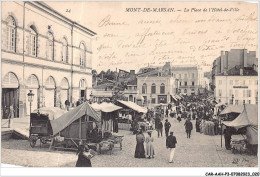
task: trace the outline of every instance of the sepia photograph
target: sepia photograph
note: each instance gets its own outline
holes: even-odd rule
[[[251,168],[256,171],[223,172],[217,175],[211,170],[200,174],[204,176],[259,176],[258,161],[258,1],[183,1],[35,1],[1,1],[1,168],[20,167],[133,167],[162,167],[162,171],[168,168],[197,167],[224,168],[228,167]]]

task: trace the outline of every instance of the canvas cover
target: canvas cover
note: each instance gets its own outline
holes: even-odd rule
[[[42,114],[47,114],[50,116],[48,116],[50,120],[53,120],[59,118],[59,117],[67,112],[66,110],[63,110],[57,107],[41,107],[43,108],[36,109],[32,112],[35,113],[39,112],[38,111]]]
[[[241,105],[229,105],[219,114],[222,115],[232,113],[242,113],[242,112],[244,108],[243,107],[245,106]]]
[[[101,117],[98,114],[89,104],[90,103],[85,102],[84,103],[78,106],[74,109],[64,114],[57,119],[53,120],[51,120],[51,124],[53,131],[53,135],[55,135],[70,125],[71,123],[80,118],[84,115],[87,115],[93,118],[97,121],[101,121]]]
[[[258,144],[258,113],[257,106],[255,105],[245,105],[243,110],[241,114],[234,120],[230,122],[222,122],[227,126],[234,127],[237,129],[244,127],[248,128],[246,134],[249,145],[250,144]]]
[[[104,103],[99,104],[95,103],[91,104],[92,108],[94,108],[96,111],[100,111],[105,112],[107,113],[116,111],[120,109],[122,109],[122,107],[115,105],[112,103],[102,102]]]
[[[147,109],[138,105],[133,102],[129,101],[126,101],[118,100],[118,102],[124,105],[129,108],[134,110],[135,111],[139,112],[140,113],[147,113]]]

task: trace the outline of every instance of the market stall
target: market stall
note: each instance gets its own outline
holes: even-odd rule
[[[257,105],[244,105],[242,110],[244,110],[242,112],[237,118],[230,122],[223,122],[223,124],[229,127],[233,127],[237,129],[238,130],[242,128],[245,128],[245,133],[246,137],[245,139],[247,144],[250,151],[256,151],[257,153],[258,137],[258,116]],[[236,142],[232,141],[233,147],[232,145],[233,149],[240,146],[236,145],[237,143],[238,145],[241,141]]]
[[[119,118],[119,129],[126,128],[129,130],[131,130],[130,129],[134,131],[138,129],[140,126],[141,125],[145,125],[141,122],[144,122],[144,117],[142,116],[147,113],[147,109],[136,104],[132,102],[128,101],[126,101],[118,100],[115,104],[123,108],[119,111],[122,116],[120,117]],[[143,128],[146,129],[146,128],[147,127]]]
[[[51,120],[50,123],[52,128],[53,136],[50,148],[53,147],[56,149],[71,149],[75,150],[78,146],[79,140],[83,140],[84,142],[91,143],[93,139],[98,139],[97,122],[101,122],[101,117],[99,117],[97,112],[86,102],[84,102],[84,103],[78,106],[74,109],[64,114],[58,118],[54,120]]]

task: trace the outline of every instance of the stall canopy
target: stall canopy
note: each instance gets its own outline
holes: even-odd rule
[[[232,113],[242,113],[242,112],[244,108],[244,106],[242,105],[229,105],[219,114],[222,115]]]
[[[174,100],[177,101],[179,100],[176,95],[171,95]]]
[[[51,120],[51,124],[53,132],[53,135],[55,135],[64,129],[76,120],[80,118],[85,115],[87,115],[93,118],[97,121],[101,121],[101,117],[97,115],[99,114],[88,104],[90,103],[84,102],[84,103],[78,106],[74,109],[64,114],[58,118],[54,120]]]
[[[225,105],[225,103],[219,103],[215,105],[215,107],[219,107]]]
[[[49,119],[52,120],[59,118],[59,117],[67,112],[66,110],[63,110],[57,107],[41,107],[43,108],[36,109],[32,112],[35,113],[37,113],[39,111],[40,114],[48,114]]]
[[[129,108],[134,110],[135,111],[139,112],[140,113],[147,113],[147,109],[136,104],[130,101],[126,101],[118,100],[118,102],[124,105]]]
[[[258,144],[258,115],[257,106],[255,105],[244,105],[244,108],[241,114],[234,120],[230,122],[223,122],[223,124],[225,124],[227,126],[233,127],[237,129],[244,127],[248,128],[246,134],[249,145],[250,144]]]
[[[120,109],[122,109],[122,107],[115,105],[112,103],[108,103],[104,102],[100,104],[95,103],[91,105],[93,109],[94,108],[96,110],[104,112],[112,112],[116,111]]]

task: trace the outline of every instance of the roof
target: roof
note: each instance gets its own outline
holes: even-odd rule
[[[242,112],[237,118],[230,122],[223,122],[225,125],[237,128],[241,128],[247,126],[257,126],[258,124],[258,119],[257,121],[258,114],[257,105],[249,104],[245,105],[241,105],[243,108],[241,112]]]
[[[135,111],[139,112],[140,113],[147,113],[147,109],[138,105],[133,102],[129,101],[125,101],[120,100],[116,101],[122,104],[129,108],[134,110]]]
[[[138,75],[138,77],[151,77],[158,76],[159,71],[157,70],[159,69],[155,69],[148,72],[144,73]]]
[[[51,122],[52,129],[53,131],[53,135],[55,135],[66,128],[67,127],[76,120],[77,120],[82,117],[82,116],[87,115],[93,118],[97,121],[101,121],[101,117],[99,117],[97,112],[90,106],[88,102],[84,102],[84,103],[78,106],[74,109],[64,114],[57,119],[49,121]]]
[[[90,104],[92,105],[90,106],[96,110],[100,110],[100,111],[108,113],[108,112],[112,112],[116,111],[120,109],[122,109],[122,107],[115,105],[112,103],[108,103],[104,102],[100,104],[96,103]]]
[[[89,29],[83,26],[75,21],[72,20],[63,15],[57,11],[55,10],[44,2],[42,1],[33,1],[35,2],[26,1],[27,3],[40,5],[53,12],[64,19],[70,22],[71,24],[76,25],[80,27],[90,33],[90,35],[94,36],[95,34],[96,36],[96,33]]]
[[[222,115],[230,113],[241,113],[243,110],[243,105],[229,105],[219,114]]]
[[[221,76],[222,75],[236,76],[257,76],[258,74],[259,73],[252,68],[254,67],[245,67],[238,65],[230,69],[225,73],[224,72],[222,73],[217,74]],[[240,73],[240,69],[244,70],[243,71],[242,75]]]

